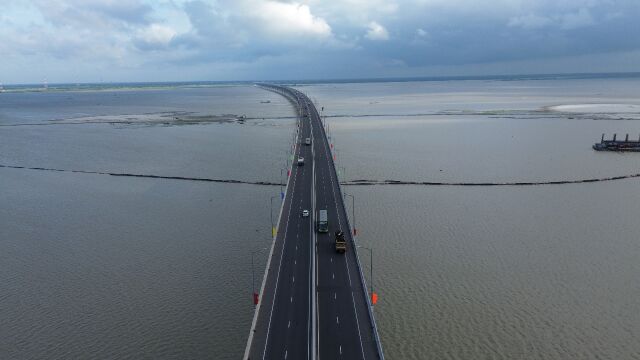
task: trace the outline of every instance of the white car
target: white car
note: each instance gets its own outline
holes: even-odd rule
[[[302,157],[298,157],[298,161],[297,162],[298,166],[300,166],[304,165],[304,158]]]
[[[302,217],[308,217],[309,215],[309,210],[306,210],[306,209],[302,211]]]

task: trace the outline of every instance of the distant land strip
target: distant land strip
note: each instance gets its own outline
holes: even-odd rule
[[[395,185],[436,186],[473,186],[477,187],[484,186],[526,186],[557,185],[605,182],[636,178],[640,178],[640,173],[624,175],[611,177],[567,180],[519,182],[440,182],[420,181],[386,180],[371,180],[361,179],[340,182],[342,186],[372,186]],[[126,177],[177,180],[237,184],[257,185],[268,186],[285,186],[285,184],[276,182],[262,181],[252,181],[232,179],[222,179],[176,176],[172,176],[145,174],[123,173],[93,171],[21,166],[0,164],[0,168],[18,169],[44,171],[104,175],[119,177]]]

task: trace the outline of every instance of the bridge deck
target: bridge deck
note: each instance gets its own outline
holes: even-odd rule
[[[373,316],[370,311],[366,288],[357,257],[357,251],[343,202],[343,197],[333,162],[330,145],[317,110],[308,97],[294,89],[270,85],[262,85],[266,89],[275,91],[290,99],[297,108],[299,115],[298,140],[293,154],[306,158],[304,166],[293,165],[278,225],[278,230],[263,283],[263,289],[245,354],[245,359],[383,359]],[[329,233],[316,233],[314,222],[320,208],[328,211]],[[345,231],[348,247],[346,254],[336,254],[333,242],[333,234],[338,230]],[[312,216],[302,217],[301,212],[304,208],[310,210]],[[305,138],[312,138],[311,146],[302,145]]]

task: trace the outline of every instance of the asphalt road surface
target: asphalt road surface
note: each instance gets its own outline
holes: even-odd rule
[[[319,114],[309,98],[297,90],[280,88],[270,88],[288,97],[297,108],[300,116],[297,141],[294,152],[294,159],[280,218],[276,237],[272,250],[258,310],[253,324],[245,358],[255,359],[381,359],[374,336],[375,332],[368,312],[367,293],[361,280],[352,237],[343,204],[343,198],[333,162],[330,143],[326,136]],[[315,221],[319,210],[328,210],[329,233],[317,233]],[[345,231],[347,241],[347,252],[341,255],[335,251],[334,233],[339,230]],[[304,165],[297,165],[298,157],[304,157]],[[303,217],[302,210],[309,210],[311,216]],[[305,145],[305,138],[311,138],[311,145]]]

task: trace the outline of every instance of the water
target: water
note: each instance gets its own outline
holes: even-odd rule
[[[374,285],[381,299],[375,309],[385,353],[391,359],[640,359],[640,262],[639,225],[636,218],[640,210],[640,184],[636,179],[604,183],[515,187],[405,186],[346,186],[345,191],[355,195],[359,243],[374,248]],[[640,134],[638,113],[626,105],[640,103],[636,97],[640,86],[638,79],[590,79],[553,81],[470,81],[321,85],[300,87],[324,106],[338,156],[338,167],[344,167],[343,180],[359,179],[460,182],[542,181],[591,178],[638,173],[640,161],[635,154],[598,153],[589,148],[603,133]],[[594,107],[561,108],[564,112],[548,112],[546,106],[579,104],[608,104],[604,113]],[[368,279],[368,253],[360,255]]]
[[[270,245],[270,197],[277,194],[279,188],[154,179],[135,179],[99,175],[0,168],[0,359],[83,358],[107,359],[172,358],[238,359],[242,355],[252,316],[251,252]],[[0,132],[0,164],[88,171],[104,171],[230,179],[280,181],[280,167],[284,167],[294,122],[291,118],[262,120],[262,116],[283,117],[294,115],[290,106],[282,97],[248,86],[231,88],[146,90],[129,92],[39,93],[2,94],[0,125]],[[261,118],[240,122],[179,126],[150,122],[139,125],[136,119],[148,120],[145,113],[160,111],[196,111],[199,115],[244,114]],[[47,124],[50,120],[75,118],[77,113],[83,116],[130,114],[135,124],[15,125],[32,123]],[[256,256],[256,274],[261,277],[266,256]]]
[[[418,186],[346,186],[345,191],[355,195],[359,243],[374,248],[374,286],[381,297],[375,311],[385,352],[388,359],[640,359],[640,304],[639,181],[633,179],[602,183],[514,187]],[[0,358],[191,358],[236,359],[242,356],[252,316],[250,254],[269,245],[269,205],[278,187],[130,178],[91,174],[0,168]],[[603,133],[640,134],[640,114],[635,109],[640,82],[637,78],[546,79],[538,80],[515,79],[313,84],[298,87],[324,106],[343,179],[461,182],[489,182],[573,180],[639,173],[638,154],[598,153],[589,148]],[[0,164],[61,169],[279,182],[291,138],[293,109],[282,97],[248,86],[213,86],[121,87],[96,91],[7,92],[0,95]],[[265,254],[256,252],[257,286],[261,279]],[[361,260],[368,280],[369,256],[363,251]],[[247,115],[246,122],[229,115]]]

